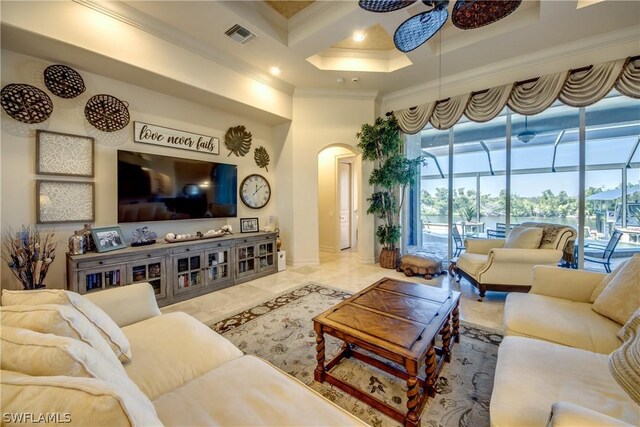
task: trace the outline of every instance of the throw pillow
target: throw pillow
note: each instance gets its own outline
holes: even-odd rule
[[[593,310],[623,325],[630,319],[632,315],[640,306],[640,254],[635,254],[632,258],[627,261],[602,292],[595,301],[592,306]]]
[[[47,423],[99,426],[158,426],[162,425],[150,400],[136,389],[91,378],[60,376],[29,376],[24,374],[2,370],[0,374],[3,416],[16,417],[32,417],[25,422],[29,424]],[[16,418],[16,424],[20,421]]]
[[[2,290],[2,305],[15,305],[68,304],[74,307],[90,321],[97,328],[108,343],[120,361],[126,362],[131,360],[131,354],[130,345],[125,335],[117,325],[105,312],[90,301],[77,293],[59,289],[44,289],[40,290],[16,291]]]
[[[591,295],[589,303],[594,303],[595,301],[606,287],[613,279],[618,272],[623,268],[627,261],[625,260],[612,270],[612,272],[604,276],[602,280],[594,289]]]
[[[0,368],[33,376],[54,376],[58,375],[96,378],[104,380],[117,380],[124,377],[128,379],[121,363],[113,363],[103,356],[95,349],[82,341],[67,337],[41,333],[25,329],[3,325],[0,331]]]
[[[531,249],[535,249],[539,248],[543,233],[543,229],[536,227],[523,227],[515,226],[509,233],[504,244],[503,248]]]
[[[4,306],[0,307],[0,323],[3,327],[8,326],[27,329],[42,333],[46,333],[78,339],[90,345],[115,364],[120,363],[106,341],[93,324],[77,310],[69,305],[42,304],[32,306],[22,305]]]
[[[636,403],[640,404],[640,316],[637,311],[625,327],[625,331],[626,341],[616,350],[609,355],[609,367],[612,374],[618,383]]]

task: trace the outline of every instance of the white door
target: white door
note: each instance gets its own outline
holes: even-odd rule
[[[340,250],[351,248],[351,164],[340,162],[339,165],[339,196],[340,204],[339,208],[340,216]]]

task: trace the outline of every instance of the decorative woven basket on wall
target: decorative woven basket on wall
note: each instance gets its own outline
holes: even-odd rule
[[[112,132],[120,130],[127,126],[130,120],[130,116],[128,110],[128,104],[111,95],[104,94],[100,94],[94,96],[88,100],[85,106],[85,116],[89,123],[99,130],[106,132]]]
[[[33,86],[25,84],[8,84],[1,90],[1,104],[6,113],[14,119],[24,123],[31,124],[40,123],[48,119],[53,110],[53,103],[47,94],[41,90]]]
[[[380,264],[381,268],[396,269],[398,262],[400,258],[399,249],[394,249],[382,248],[379,259]]]
[[[76,97],[85,91],[85,87],[84,82],[80,74],[72,68],[59,64],[55,64],[46,68],[44,72],[44,82],[48,89],[54,94],[62,98],[68,99]]]

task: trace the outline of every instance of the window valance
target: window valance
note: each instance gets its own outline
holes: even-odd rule
[[[405,109],[394,112],[402,131],[408,134],[417,134],[429,123],[436,129],[449,129],[464,115],[474,122],[486,122],[497,116],[505,106],[522,115],[535,115],[545,110],[558,99],[565,104],[574,107],[583,107],[594,104],[606,96],[614,87],[622,94],[629,97],[640,99],[640,57],[631,57],[544,76],[522,82],[518,82]]]

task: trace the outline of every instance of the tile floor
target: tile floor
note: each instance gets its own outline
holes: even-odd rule
[[[288,266],[286,270],[258,279],[162,308],[163,312],[183,311],[208,324],[263,302],[291,289],[310,282],[352,292],[357,292],[384,277],[389,277],[423,283],[428,285],[462,292],[460,311],[460,319],[494,329],[501,330],[504,304],[506,293],[496,292],[488,292],[483,302],[477,302],[477,291],[463,278],[459,284],[447,274],[437,276],[428,281],[416,276],[410,279],[395,270],[384,269],[375,264],[364,264],[357,262],[357,253],[346,250],[340,253],[321,253],[321,264],[317,266],[307,266],[295,268]]]

